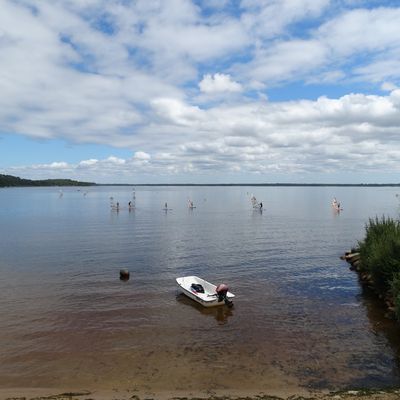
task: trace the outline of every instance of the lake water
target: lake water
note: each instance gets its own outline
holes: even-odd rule
[[[83,188],[60,188],[0,188],[0,388],[16,387],[126,388],[151,391],[174,390],[238,390],[261,391],[290,387],[339,389],[359,386],[380,387],[400,385],[400,325],[384,318],[385,309],[375,298],[361,288],[356,274],[338,257],[364,237],[365,225],[369,217],[385,215],[397,218],[399,213],[398,187],[136,187],[136,210],[128,212],[127,204],[132,198],[132,187],[91,187]],[[236,296],[234,308],[205,309],[177,292],[175,277],[195,274],[215,284],[225,282]],[[253,193],[265,205],[262,213],[251,208],[250,197]],[[334,195],[342,203],[343,211],[335,214],[330,204]],[[132,276],[127,283],[119,280],[120,268],[128,268]],[[120,212],[110,210],[110,196],[120,203]],[[193,200],[196,209],[187,209],[188,198]],[[165,201],[172,210],[162,211]]]

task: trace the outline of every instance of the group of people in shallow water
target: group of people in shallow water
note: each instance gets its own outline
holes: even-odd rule
[[[262,202],[258,202],[254,196],[253,195],[251,199],[253,206],[253,208],[262,210],[263,208],[263,204]],[[116,202],[114,205],[113,199],[111,196],[111,208],[117,211],[121,209],[119,202]],[[130,211],[134,209],[135,209],[135,202],[129,201],[128,204],[128,210]],[[193,201],[189,199],[188,202],[188,208],[191,209],[197,208],[194,205]],[[165,202],[163,210],[168,211],[166,210],[171,210],[168,208],[168,204],[169,203]]]
[[[119,211],[121,208],[119,202],[115,202],[117,203],[115,205],[111,199],[111,208],[117,211]],[[129,201],[128,204],[128,210],[130,211],[134,209],[135,209],[135,204],[131,201]],[[189,200],[188,203],[188,208],[192,209],[195,208],[193,201]],[[166,201],[164,205],[164,210],[171,210],[168,208],[168,204]]]
[[[116,202],[116,204],[111,204],[111,208],[117,211],[119,211],[121,208],[119,202]],[[131,202],[133,201],[129,201],[128,204],[128,210],[130,211],[134,209],[135,207],[135,205]]]
[[[258,202],[254,196],[253,195],[251,199],[253,206],[253,208],[262,210],[263,208],[263,204],[262,202]],[[340,202],[337,201],[336,196],[332,201],[332,207],[336,210],[341,210],[341,206]],[[128,201],[128,210],[130,211],[134,209],[135,209],[135,205],[132,201]],[[121,210],[120,209],[120,205],[118,201],[116,204],[112,204],[111,207],[117,211]],[[191,209],[195,208],[193,201],[189,199],[188,202],[188,208]],[[165,202],[164,206],[164,210],[169,210],[167,202]]]

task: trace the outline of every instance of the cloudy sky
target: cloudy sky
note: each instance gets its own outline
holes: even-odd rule
[[[395,0],[44,0],[0,0],[0,172],[34,179],[61,177],[105,183],[207,183],[234,182],[239,183],[280,182],[373,183],[400,182],[400,2]]]

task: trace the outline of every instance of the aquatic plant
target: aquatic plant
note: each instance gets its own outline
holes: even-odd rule
[[[370,275],[374,283],[374,286],[378,293],[385,297],[392,295],[396,306],[396,315],[400,320],[400,222],[384,216],[380,218],[376,217],[373,219],[371,218],[366,226],[366,235],[364,240],[359,243],[359,249],[361,262],[360,269],[361,271]]]
[[[394,276],[394,278],[391,284],[391,290],[392,292],[395,309],[395,313],[398,319],[400,319],[400,272],[397,272]]]

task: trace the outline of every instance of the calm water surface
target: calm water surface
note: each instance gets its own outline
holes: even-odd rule
[[[93,187],[87,188],[64,188],[62,197],[58,188],[20,188],[0,190],[0,387],[120,387],[150,390],[264,390],[294,386],[331,389],[361,386],[379,387],[400,385],[400,325],[384,318],[383,306],[360,287],[356,276],[339,256],[364,237],[365,222],[376,215],[399,217],[398,188],[264,187],[136,187],[136,210],[129,212],[127,205],[132,198],[132,187]],[[216,284],[225,282],[236,295],[234,308],[205,309],[178,293],[174,278],[186,275],[198,275]],[[260,213],[251,209],[251,193],[264,202],[264,211]],[[334,213],[329,205],[335,195],[345,208],[340,214]],[[119,280],[120,268],[128,268],[132,278],[125,283]],[[110,195],[122,205],[120,212],[110,211]],[[189,197],[197,207],[190,212],[187,208]],[[165,201],[172,210],[162,211]]]

